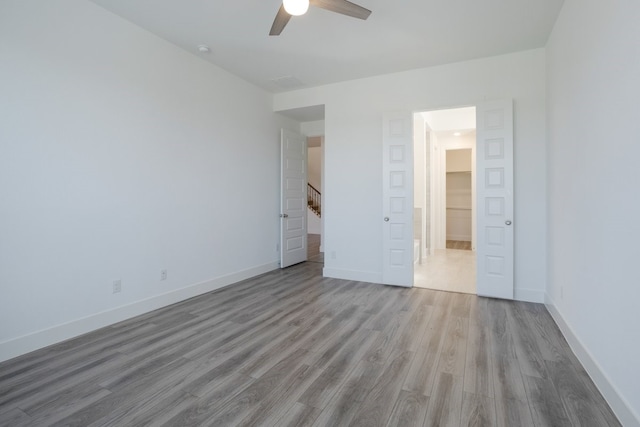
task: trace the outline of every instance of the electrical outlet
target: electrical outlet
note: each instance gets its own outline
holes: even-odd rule
[[[113,281],[113,286],[112,291],[114,294],[119,293],[121,292],[122,288],[122,282],[120,279]]]
[[[161,270],[160,280],[164,281],[165,280],[167,279],[167,271],[168,270],[165,269]]]
[[[278,242],[276,245],[276,252],[279,252],[280,250],[280,245]]]

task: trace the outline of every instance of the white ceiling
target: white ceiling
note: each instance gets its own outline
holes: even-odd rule
[[[319,120],[323,120],[325,116],[325,105],[316,105],[314,106],[302,107],[289,110],[282,110],[277,112],[300,122],[307,122]]]
[[[367,21],[363,21],[312,7],[306,15],[292,18],[280,37],[267,36],[281,0],[247,0],[241,1],[195,0],[90,0],[110,11],[270,92],[276,92],[443,64],[530,49],[544,46],[564,0],[353,0],[373,12]],[[212,53],[202,54],[196,49],[201,43],[210,46]],[[272,81],[284,78],[278,85]]]
[[[464,107],[462,108],[439,110],[424,112],[422,114],[430,129],[437,132],[444,131],[456,131],[467,130],[476,128],[476,107]]]

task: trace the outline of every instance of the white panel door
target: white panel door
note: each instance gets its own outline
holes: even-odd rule
[[[512,100],[501,100],[499,101],[480,103],[477,107],[476,183],[477,187],[477,294],[483,296],[510,299],[514,298],[514,241],[513,210],[513,107]]]
[[[282,129],[281,134],[281,240],[280,246],[281,254],[281,269],[307,260],[307,145],[305,137],[294,132]]]
[[[383,227],[383,248],[382,271],[384,284],[409,287],[413,286],[413,121],[412,113],[388,113],[383,116],[383,210],[381,219]]]

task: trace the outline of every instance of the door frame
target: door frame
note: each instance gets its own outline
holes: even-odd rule
[[[311,138],[320,138],[320,156],[321,168],[320,172],[321,178],[320,188],[321,196],[321,202],[322,212],[320,218],[321,230],[320,237],[321,235],[320,244],[320,252],[324,253],[325,227],[325,217],[324,213],[326,205],[325,198],[326,190],[325,180],[326,176],[325,169],[325,143],[324,126],[322,132],[316,130],[306,133],[302,131],[302,135],[308,140]],[[307,149],[307,165],[308,163],[308,151]]]
[[[472,175],[472,189],[474,197],[472,199],[472,239],[473,249],[477,257],[477,229],[480,212],[477,205],[478,193],[476,176],[478,172],[477,146],[478,144],[478,123],[476,123],[476,140],[472,147],[472,166],[473,170]],[[434,153],[433,146],[431,151],[430,164],[432,170],[436,167],[440,176],[446,177],[446,153],[447,149],[468,148],[452,144],[443,149],[437,149],[437,157]],[[469,105],[443,106],[412,110],[412,122],[414,119],[414,115],[418,113],[469,107],[474,107],[476,110],[476,119],[478,116],[478,109],[485,104],[489,104],[489,102],[480,102]],[[446,181],[440,179],[441,182],[435,183],[432,178],[430,188],[432,196],[438,192],[446,191]],[[512,248],[512,272],[515,267],[515,245]],[[434,207],[432,202],[431,207],[431,217],[432,225],[435,218],[434,211]],[[430,243],[434,243],[434,234],[432,229]],[[512,290],[515,295],[515,282],[513,279],[512,284]],[[512,172],[515,176],[515,161],[512,164]],[[445,214],[446,216],[446,205],[443,204]],[[411,224],[412,235],[413,237],[413,222]],[[512,127],[512,132],[511,137],[515,140]],[[414,272],[414,265],[410,267]],[[412,180],[411,184],[412,188],[414,184]],[[478,279],[478,272],[475,277]],[[434,247],[432,244],[430,250]],[[413,158],[413,150],[411,154]]]
[[[435,204],[438,208],[432,218],[432,227],[436,226],[442,233],[438,235],[440,241],[436,242],[435,248],[446,249],[446,217],[447,213],[446,198],[446,178],[447,174],[446,165],[446,158],[447,151],[471,149],[471,168],[472,190],[472,205],[471,209],[472,231],[471,236],[472,249],[475,253],[475,247],[477,235],[476,224],[477,226],[476,191],[476,172],[477,166],[476,161],[476,153],[477,135],[473,142],[460,141],[445,143],[438,146],[438,155],[436,160],[439,164],[435,170],[439,178],[434,180],[439,187],[437,192],[432,193],[433,197],[438,199]]]

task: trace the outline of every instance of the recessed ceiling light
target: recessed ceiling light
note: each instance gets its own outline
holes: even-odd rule
[[[199,52],[204,53],[209,53],[211,50],[208,45],[202,44],[197,46]]]
[[[458,137],[461,136],[461,133],[459,132],[456,132],[455,131],[454,136]]]

